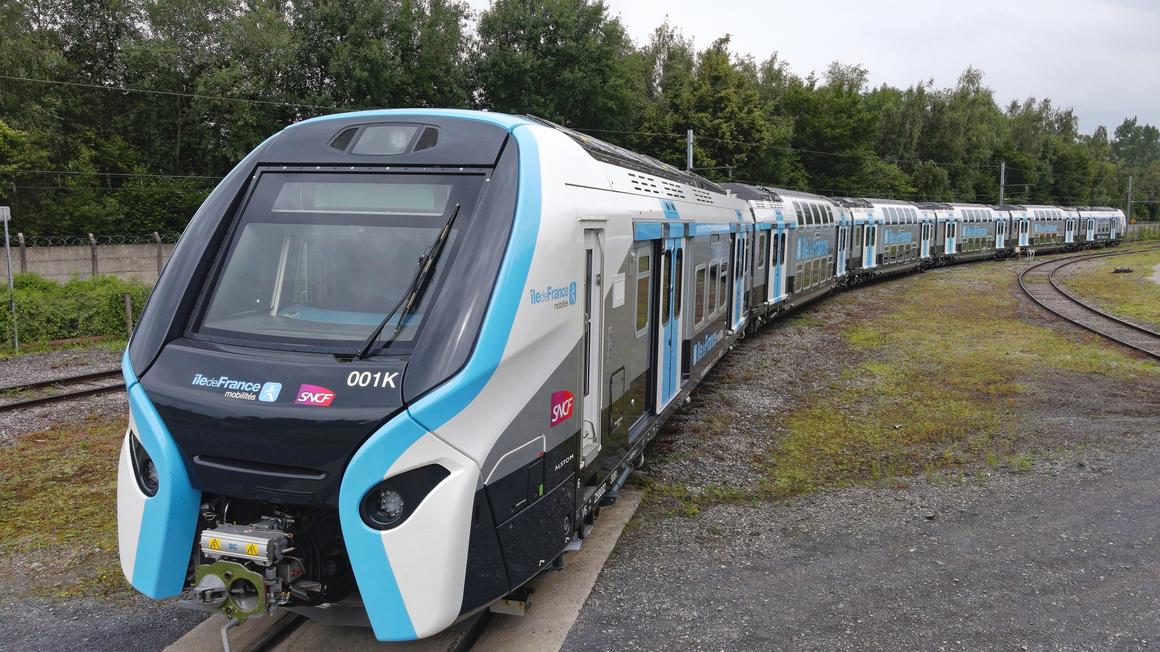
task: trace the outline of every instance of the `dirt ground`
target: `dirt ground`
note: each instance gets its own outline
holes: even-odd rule
[[[710,376],[683,412],[650,448],[650,465],[634,479],[649,491],[569,636],[565,649],[1156,649],[1160,644],[1160,556],[1156,552],[1160,521],[1154,502],[1160,486],[1160,366],[1058,321],[1021,297],[1014,280],[1021,263],[1012,261],[947,268],[881,283],[832,298],[745,340]]]

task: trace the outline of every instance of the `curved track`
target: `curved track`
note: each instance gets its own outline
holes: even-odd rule
[[[20,385],[0,387],[0,412],[12,411],[33,406],[120,390],[124,388],[122,373],[118,368],[97,372],[53,379]],[[30,393],[34,394],[28,398],[24,396]]]
[[[1155,249],[1149,248],[1058,258],[1038,263],[1022,271],[1019,276],[1019,284],[1023,292],[1042,307],[1070,322],[1156,359],[1160,359],[1160,333],[1108,313],[1081,300],[1061,287],[1055,279],[1056,272],[1065,267],[1076,263],[1094,259],[1136,253]]]

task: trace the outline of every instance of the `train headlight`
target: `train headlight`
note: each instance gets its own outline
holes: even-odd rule
[[[364,496],[360,503],[359,509],[362,519],[369,527],[379,530],[391,529],[406,521],[424,499],[449,473],[444,467],[434,464],[410,470],[374,485]]]
[[[372,516],[378,522],[389,525],[394,523],[400,519],[404,513],[405,503],[403,497],[397,492],[389,488],[382,488],[377,491],[378,497],[378,509]]]
[[[151,497],[156,495],[160,482],[158,470],[155,464],[134,432],[130,432],[130,455],[135,477],[142,492]]]

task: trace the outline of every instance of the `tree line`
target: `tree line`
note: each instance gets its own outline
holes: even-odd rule
[[[1137,199],[1160,199],[1160,129],[1128,117],[1110,133],[1104,125],[1081,135],[1075,113],[1044,98],[999,105],[979,69],[967,68],[953,87],[941,88],[926,80],[905,88],[870,86],[865,66],[835,62],[820,74],[800,75],[774,52],[762,60],[733,50],[727,34],[701,48],[667,21],[639,45],[600,0],[497,0],[479,15],[457,0],[0,0],[0,203],[13,206],[13,227],[29,234],[179,232],[218,179],[260,141],[289,124],[311,116],[354,109],[419,106],[476,108],[541,116],[684,168],[686,129],[695,130],[694,164],[707,178],[745,180],[826,194],[938,201],[998,202],[1000,162],[1006,162],[1007,202],[1123,206],[1131,174]],[[1137,219],[1157,219],[1158,204],[1141,204],[1132,212]]]

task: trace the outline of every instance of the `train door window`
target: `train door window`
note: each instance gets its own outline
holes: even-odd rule
[[[862,233],[865,228],[864,226],[856,226],[853,230],[853,248],[855,251],[859,251],[862,245]]]
[[[719,310],[724,308],[726,295],[725,289],[728,288],[728,261],[724,259],[717,277],[717,306]]]
[[[648,334],[649,312],[651,301],[651,254],[643,251],[638,255],[637,264],[636,291],[636,338],[640,338]]]
[[[767,234],[763,231],[758,235],[757,244],[757,267],[759,270],[764,269],[767,263]]]
[[[701,265],[696,268],[695,275],[695,324],[700,325],[704,320],[705,314],[706,296],[708,289],[706,286],[706,275],[707,271],[705,265]]]
[[[674,277],[674,286],[673,311],[674,317],[678,317],[682,314],[683,296],[683,258],[684,248],[676,250]]]
[[[709,268],[707,299],[708,308],[707,313],[711,315],[715,314],[717,302],[717,285],[718,265],[715,261]]]
[[[659,311],[660,321],[662,326],[667,325],[669,318],[669,291],[671,282],[669,275],[671,270],[672,256],[671,251],[665,251],[661,257],[661,262],[659,272],[660,309]]]

